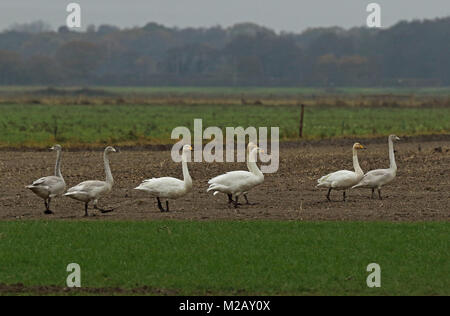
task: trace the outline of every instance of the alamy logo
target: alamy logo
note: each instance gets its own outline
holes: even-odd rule
[[[70,28],[81,28],[81,6],[77,3],[71,3],[67,5],[66,10],[66,11],[70,13],[67,17],[66,22],[67,27]]]
[[[367,272],[373,272],[368,275],[368,276],[366,280],[367,286],[371,288],[377,287],[377,288],[381,287],[381,268],[379,264],[375,263],[372,263],[367,266]]]
[[[245,128],[241,127],[226,127],[225,132],[225,139],[221,128],[217,127],[209,127],[203,130],[203,124],[202,119],[194,119],[194,139],[192,142],[192,135],[190,130],[186,127],[176,127],[172,132],[171,139],[180,139],[172,148],[171,155],[174,162],[181,162],[181,154],[180,152],[184,144],[194,144],[194,162],[236,162],[245,162],[247,158],[246,151],[246,139],[258,145],[263,150],[259,155],[261,162],[267,164],[261,166],[262,173],[274,173],[278,170],[279,164],[279,127],[270,127],[270,149],[268,143],[269,131],[267,127],[259,127],[257,130],[254,126]],[[203,140],[211,140],[206,144],[203,148]]]
[[[71,272],[68,276],[66,280],[67,287],[71,288],[76,287],[78,288],[81,287],[81,269],[79,264],[75,263],[72,263],[67,266],[66,270],[67,272]]]
[[[377,3],[371,3],[367,5],[366,11],[371,13],[369,15],[367,18],[366,22],[368,27],[371,28],[381,28],[381,6]]]

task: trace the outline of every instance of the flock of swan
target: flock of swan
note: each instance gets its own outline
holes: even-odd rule
[[[103,209],[98,207],[98,200],[112,190],[114,181],[110,167],[109,155],[117,151],[109,145],[104,151],[103,157],[106,176],[105,181],[91,180],[82,182],[66,191],[66,184],[61,173],[61,154],[62,148],[59,144],[50,148],[58,153],[55,168],[55,175],[41,178],[26,187],[45,201],[45,214],[54,214],[50,209],[51,200],[60,196],[66,196],[84,203],[85,216],[88,216],[89,203],[93,202],[93,208],[103,213],[114,211],[111,209]],[[322,177],[318,181],[317,187],[328,188],[327,199],[331,202],[330,195],[333,190],[342,190],[344,202],[346,199],[346,190],[357,188],[368,188],[372,190],[372,199],[376,189],[380,200],[382,199],[381,188],[395,179],[397,170],[394,151],[394,142],[400,140],[397,136],[392,135],[388,137],[390,166],[388,169],[377,169],[364,174],[359,164],[357,152],[366,148],[357,142],[353,146],[353,161],[354,171],[342,170],[334,172]],[[238,199],[242,194],[249,205],[247,195],[249,191],[264,182],[264,175],[256,164],[258,153],[263,151],[255,144],[250,142],[247,147],[247,165],[248,171],[231,171],[213,178],[208,181],[209,186],[207,192],[212,191],[214,195],[221,193],[228,195],[228,202],[236,208],[240,205]],[[144,192],[153,198],[156,198],[158,207],[161,212],[169,212],[169,200],[174,200],[184,196],[191,191],[193,184],[188,168],[188,158],[193,148],[189,145],[184,145],[182,151],[182,164],[183,180],[170,177],[154,178],[145,180],[135,189]],[[161,199],[165,200],[166,208],[161,204]]]

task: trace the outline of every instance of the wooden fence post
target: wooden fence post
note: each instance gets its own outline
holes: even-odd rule
[[[303,130],[304,114],[304,108],[305,108],[304,104],[301,104],[301,113],[300,118],[299,133],[299,137],[302,138],[303,136]]]

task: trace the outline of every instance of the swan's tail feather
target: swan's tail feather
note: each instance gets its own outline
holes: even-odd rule
[[[67,192],[63,195],[66,196],[72,196],[79,195],[83,194],[81,195],[86,195],[86,192],[74,191],[69,191],[71,192]]]
[[[363,182],[361,182],[357,184],[352,187],[352,189],[365,187],[367,185]]]
[[[223,191],[227,189],[227,187],[223,185],[215,183],[212,183],[207,190],[207,192],[214,191],[217,191],[215,192],[214,193],[214,195],[218,193],[216,192],[219,191]]]

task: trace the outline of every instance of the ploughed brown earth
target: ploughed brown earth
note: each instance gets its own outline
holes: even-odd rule
[[[169,151],[121,149],[119,153],[111,155],[111,166],[115,182],[112,192],[100,200],[99,207],[114,208],[114,212],[103,214],[91,209],[89,220],[152,220],[167,219],[200,220],[256,220],[351,221],[425,221],[450,220],[450,135],[406,138],[396,144],[398,172],[395,181],[383,189],[383,200],[371,199],[369,189],[359,189],[347,191],[347,202],[342,202],[342,192],[336,190],[332,194],[333,203],[326,200],[327,190],[316,188],[317,179],[330,172],[343,169],[352,170],[352,154],[351,147],[355,139],[294,143],[283,143],[280,147],[280,165],[277,173],[265,175],[264,183],[250,192],[248,198],[257,205],[243,205],[236,209],[228,205],[226,196],[222,194],[214,195],[206,192],[208,179],[228,171],[246,169],[245,163],[190,163],[189,167],[194,183],[193,191],[186,196],[170,203],[170,213],[159,213],[155,199],[133,189],[144,179],[153,177],[170,176],[182,178],[181,164],[172,163]],[[53,174],[55,153],[42,151],[0,151],[0,220],[55,219],[85,220],[83,203],[64,197],[53,199],[51,207],[55,215],[44,215],[44,201],[24,187],[38,178]],[[63,151],[62,172],[69,187],[90,179],[105,179],[101,151],[83,151],[69,152]],[[389,167],[387,138],[360,140],[369,150],[359,152],[360,165],[364,171]]]

